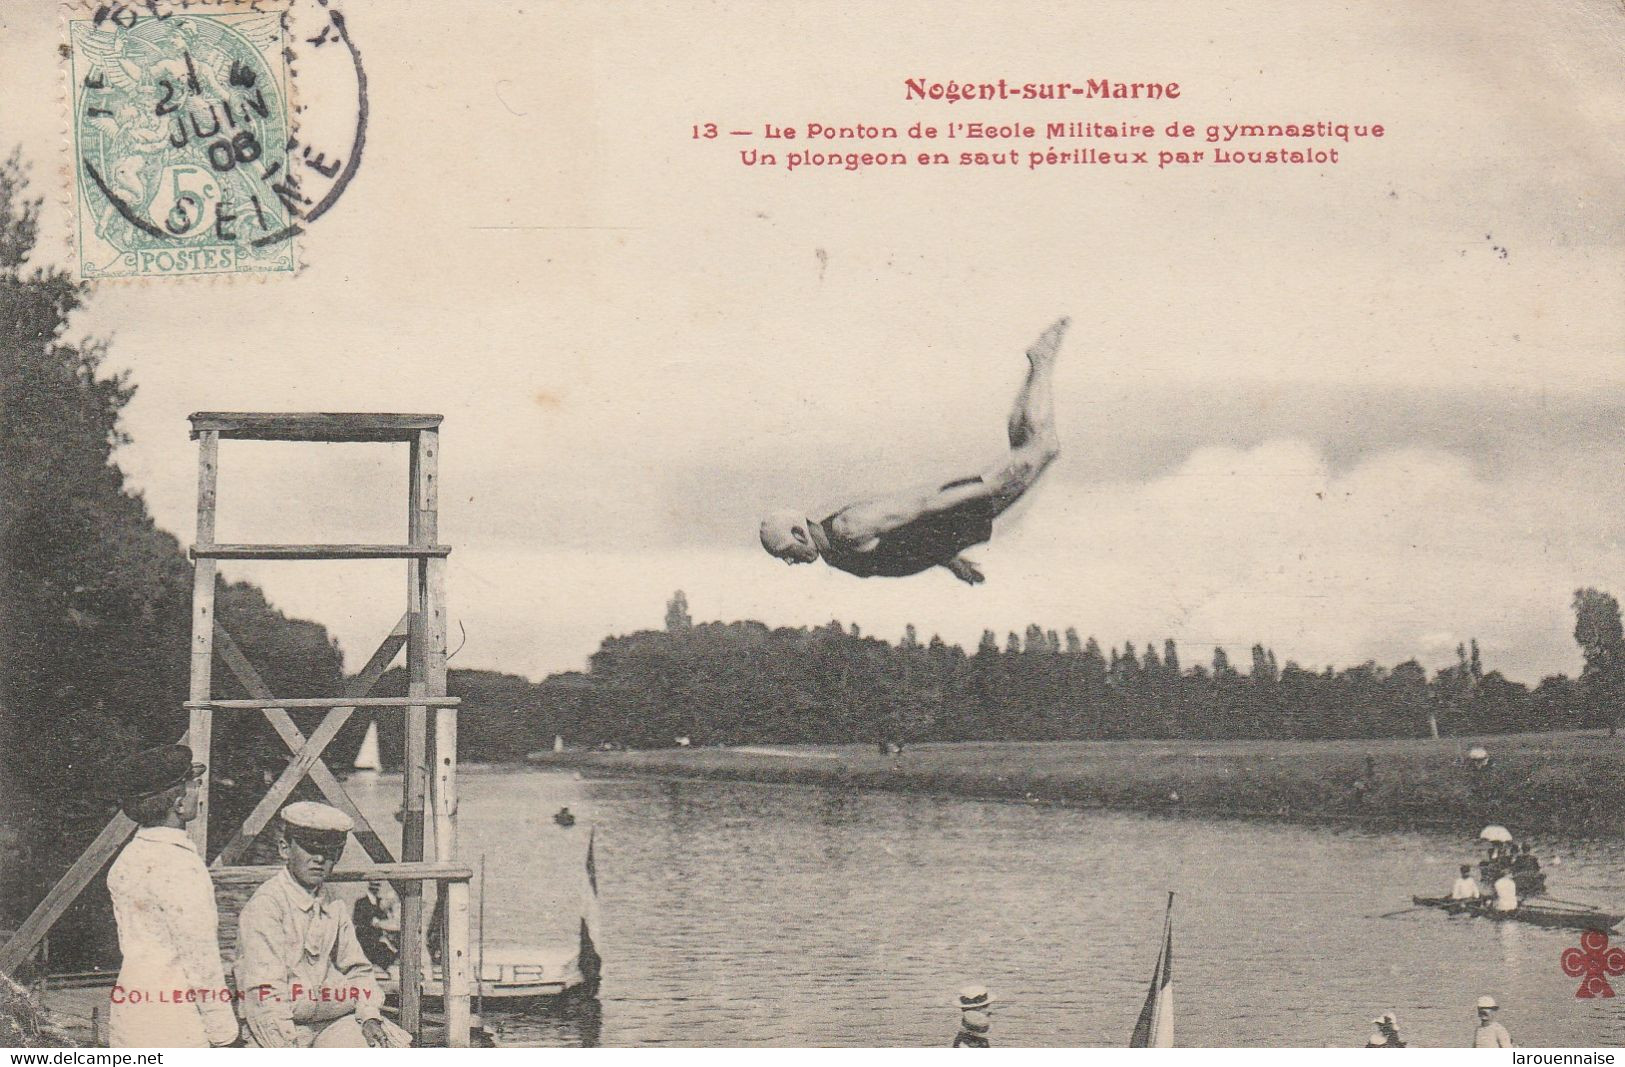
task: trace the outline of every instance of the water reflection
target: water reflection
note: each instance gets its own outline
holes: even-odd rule
[[[488,1002],[482,1017],[487,1028],[495,1034],[499,1047],[528,1046],[577,1048],[601,1048],[603,1024],[603,1009],[600,1000],[590,997],[567,997],[551,1005],[533,1006],[518,1010],[500,1008],[495,1001]]]

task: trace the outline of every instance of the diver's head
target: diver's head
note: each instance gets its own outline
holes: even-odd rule
[[[819,559],[819,552],[810,532],[810,522],[795,510],[781,509],[768,514],[761,522],[759,534],[762,545],[767,552],[789,564],[812,563]]]

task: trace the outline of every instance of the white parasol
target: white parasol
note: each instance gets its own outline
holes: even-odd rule
[[[1503,826],[1497,825],[1485,826],[1479,836],[1480,840],[1495,842],[1511,842],[1513,837],[1509,830]]]

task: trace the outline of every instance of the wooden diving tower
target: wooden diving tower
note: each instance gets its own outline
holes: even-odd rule
[[[469,868],[456,859],[457,783],[457,698],[447,697],[446,546],[438,543],[439,414],[203,412],[189,416],[199,455],[190,670],[188,746],[208,765],[215,712],[261,711],[293,755],[285,770],[210,864],[216,884],[258,884],[278,869],[236,865],[307,776],[327,801],[354,820],[354,836],[372,863],[334,871],[329,881],[391,880],[401,897],[400,1022],[420,1044],[424,883],[437,882],[447,904],[441,948],[447,1045],[465,1048],[470,1032]],[[406,611],[341,697],[278,699],[215,618],[216,571],[221,559],[296,560],[402,559],[407,563]],[[409,447],[407,538],[402,544],[219,544],[215,539],[219,442],[406,443]],[[395,858],[321,757],[324,750],[358,707],[403,710],[405,717],[401,856]],[[85,886],[103,870],[136,828],[121,812],[109,823],[0,951],[0,971],[14,973]],[[375,698],[367,695],[405,647],[408,696]],[[188,828],[201,856],[208,858],[209,778],[200,783],[198,816]],[[217,655],[250,697],[224,700],[213,693],[213,664]],[[288,709],[327,709],[326,717],[307,737],[292,720]],[[425,857],[425,827],[433,819],[434,857]]]

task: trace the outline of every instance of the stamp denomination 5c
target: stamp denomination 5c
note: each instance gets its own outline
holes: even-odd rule
[[[284,12],[270,4],[249,7],[203,6],[164,12],[155,7],[101,7],[67,19],[77,253],[85,279],[182,275],[291,273],[296,269],[295,224],[301,199],[289,156],[293,148]]]

